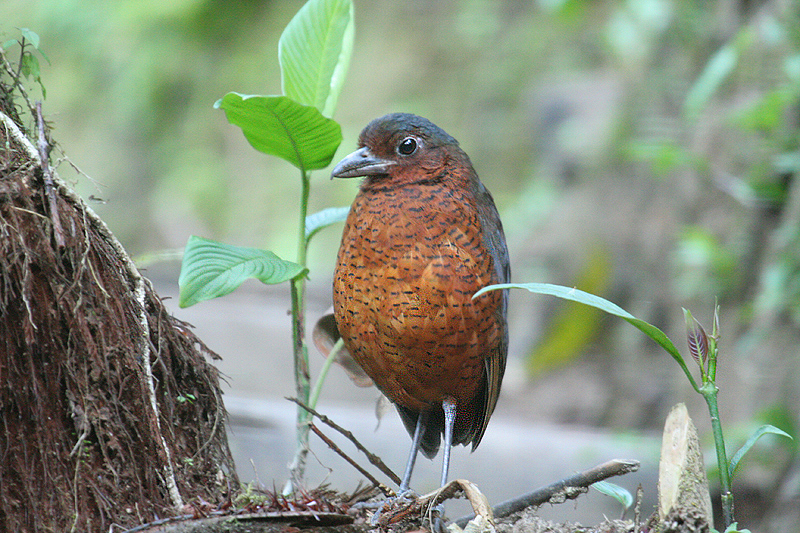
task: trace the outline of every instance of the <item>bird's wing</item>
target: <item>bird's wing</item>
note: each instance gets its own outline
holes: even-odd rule
[[[508,329],[507,322],[508,290],[502,290],[502,301],[497,311],[497,323],[500,330],[500,341],[497,347],[485,357],[486,385],[482,414],[480,425],[473,438],[472,445],[473,450],[478,446],[488,424],[489,419],[495,408],[497,402],[506,365],[508,348]],[[493,259],[496,278],[495,283],[509,283],[511,275],[509,255],[500,218],[491,195],[482,183],[478,182],[478,203],[479,219],[482,226],[482,233],[483,245],[489,252]]]

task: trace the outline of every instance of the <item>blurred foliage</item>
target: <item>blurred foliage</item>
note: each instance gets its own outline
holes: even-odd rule
[[[343,126],[342,152],[353,150],[359,130],[371,119],[393,110],[426,115],[459,139],[499,206],[506,230],[516,279],[578,285],[589,249],[608,249],[610,265],[604,295],[672,334],[684,328],[680,307],[704,309],[719,295],[729,336],[730,376],[742,392],[735,399],[720,398],[721,407],[750,418],[766,404],[797,406],[800,401],[798,356],[800,305],[800,7],[797,0],[702,2],[687,0],[523,0],[357,1],[355,52],[334,118]],[[19,37],[19,27],[36,31],[50,61],[39,65],[48,96],[44,106],[63,150],[93,179],[74,178],[82,196],[101,198],[93,206],[133,254],[181,246],[192,232],[238,244],[256,244],[284,256],[293,254],[296,189],[289,164],[257,154],[211,105],[231,89],[248,94],[277,94],[281,78],[273,47],[302,0],[181,0],[174,2],[150,0],[7,0],[0,3],[0,43]],[[668,358],[647,358],[647,373],[636,369],[652,350],[606,328],[596,328],[590,316],[574,353],[585,347],[606,353],[597,380],[607,380],[609,405],[621,412],[640,404],[635,423],[658,425],[654,407],[664,414],[677,390]],[[315,173],[311,211],[350,203],[357,183],[332,187],[324,170]],[[533,346],[552,320],[547,306],[516,314],[512,332]],[[331,271],[338,242],[332,230],[310,248],[309,266],[319,272]],[[517,357],[537,349],[511,342]]]
[[[542,339],[527,357],[526,366],[529,377],[534,378],[540,374],[557,368],[573,361],[585,352],[587,345],[596,338],[604,314],[599,309],[572,301],[564,301],[552,316]],[[592,294],[602,295],[607,292],[611,276],[611,263],[608,250],[596,247],[588,255],[585,266],[581,270],[576,278],[575,287]]]
[[[685,119],[676,108],[693,93],[703,105],[716,105],[745,85],[758,91],[726,113],[731,121],[774,144],[787,140],[785,111],[798,100],[789,73],[798,70],[792,13],[754,12],[734,3],[727,8],[695,2],[660,0],[601,2],[558,0],[496,3],[473,0],[430,3],[371,2],[359,7],[357,59],[342,113],[352,147],[359,127],[385,111],[402,109],[430,115],[451,125],[507,208],[531,177],[539,177],[541,161],[553,155],[580,158],[579,165],[601,165],[613,160],[615,144],[636,161],[645,161],[663,179],[674,179],[668,173],[690,168],[709,171],[709,156],[696,150],[692,132],[704,118]],[[130,245],[143,249],[181,243],[171,228],[176,224],[206,229],[217,238],[239,230],[232,215],[245,216],[252,233],[280,244],[284,207],[277,199],[293,193],[275,176],[277,163],[246,154],[210,108],[218,96],[234,88],[255,93],[279,93],[278,65],[271,50],[281,30],[302,2],[183,0],[179,2],[10,0],[0,7],[0,14],[10,27],[25,25],[36,30],[57,55],[47,74],[57,90],[48,106],[59,113],[62,143],[102,188],[80,185],[112,203],[102,208]],[[585,74],[609,72],[622,83],[623,96],[603,133],[590,129],[569,99],[537,95],[543,86]],[[785,60],[787,73],[775,70]]]
[[[18,50],[16,59],[17,71],[12,73],[4,72],[9,78],[14,77],[8,81],[18,86],[27,78],[35,82],[39,87],[43,97],[46,97],[46,88],[42,82],[39,55],[49,62],[49,60],[44,52],[40,48],[40,39],[38,35],[28,28],[19,28],[19,36],[9,39],[2,43],[3,50],[7,57]],[[3,94],[9,94],[13,91],[4,91]],[[5,67],[14,67],[10,64]]]
[[[716,236],[700,227],[687,227],[679,236],[674,255],[675,263],[675,272],[674,285],[678,291],[677,298],[686,299],[696,298],[710,293],[723,298],[729,295],[735,280],[735,274],[738,261],[733,252],[723,247]]]
[[[607,296],[666,327],[683,327],[680,306],[706,308],[716,295],[748,327],[767,331],[787,319],[800,324],[800,203],[796,177],[800,163],[797,114],[800,107],[800,12],[796,1],[700,2],[685,0],[547,0],[404,2],[357,2],[354,55],[335,119],[343,125],[343,151],[354,148],[358,132],[369,120],[391,110],[427,115],[458,138],[496,199],[504,219],[517,279],[538,279],[576,285],[589,238],[611,254]],[[239,244],[257,244],[284,256],[293,254],[296,187],[286,176],[289,164],[255,153],[211,105],[230,90],[253,94],[279,93],[280,75],[274,49],[281,31],[302,4],[302,0],[162,1],[12,0],[0,3],[1,41],[14,37],[22,26],[37,32],[51,62],[40,66],[49,95],[44,110],[53,119],[62,148],[94,181],[75,178],[80,193],[102,199],[93,206],[134,254],[181,246],[192,232]],[[357,183],[331,188],[324,169],[313,174],[315,193],[310,211],[350,203]],[[309,266],[330,269],[339,239],[317,239],[310,251]],[[654,386],[668,388],[668,362],[653,368]],[[525,319],[547,325],[546,309]]]
[[[53,84],[45,109],[58,125],[56,134],[67,153],[96,183],[81,180],[78,190],[109,201],[95,207],[135,253],[186,240],[182,230],[180,239],[171,238],[169,227],[188,219],[215,232],[223,232],[242,188],[258,187],[258,181],[243,171],[240,181],[230,178],[237,175],[226,162],[224,119],[211,108],[215,100],[234,85],[260,93],[272,78],[276,93],[280,83],[273,51],[275,42],[263,38],[264,32],[276,34],[293,12],[293,6],[236,0],[224,3],[200,1],[160,2],[41,1],[14,0],[0,4],[0,20],[10,21],[0,29],[5,38],[13,27],[25,25],[38,32],[53,64],[42,72],[47,84]],[[265,192],[257,194],[263,203]]]

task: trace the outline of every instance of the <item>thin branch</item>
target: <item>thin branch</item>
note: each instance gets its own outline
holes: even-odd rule
[[[144,315],[145,309],[143,301],[145,294],[145,288],[140,278],[140,283],[136,286],[134,291],[140,304],[138,311],[144,319],[144,330],[141,335],[147,341],[140,355],[143,367],[143,379],[148,396],[152,417],[150,422],[151,428],[156,430],[164,460],[163,470],[164,480],[174,508],[179,511],[183,506],[183,501],[176,480],[172,462],[172,455],[161,428],[160,416],[152,369],[151,352],[149,348],[149,326]]]
[[[309,427],[327,446],[341,457],[368,479],[373,485],[377,487],[387,496],[393,495],[393,491],[377,480],[343,451],[315,425],[312,422]]]
[[[636,501],[634,509],[634,533],[640,533],[641,529],[641,509],[644,492],[643,488],[640,483],[637,488],[636,497]]]
[[[305,405],[296,398],[285,398],[295,403],[310,413],[324,423],[341,434],[353,443],[357,449],[363,453],[371,463],[394,482],[399,485],[401,480],[392,470],[388,468],[378,456],[370,452],[355,438],[351,432],[343,428],[331,420],[326,416],[319,413],[313,409]]]
[[[638,470],[640,465],[639,461],[627,460],[612,460],[587,470],[573,475],[547,486],[499,504],[493,507],[493,513],[496,518],[503,518],[532,506],[538,506],[548,502],[553,503],[562,503],[567,499],[573,499],[587,490],[590,485],[599,481],[615,476],[623,475]],[[454,522],[463,528],[475,515],[460,518]]]
[[[17,67],[17,71],[13,79],[15,85],[19,85],[19,79],[21,74],[25,52],[26,40],[24,35],[21,40],[22,41],[18,41],[20,45],[20,54]]]
[[[19,73],[15,73],[2,47],[0,47],[0,60],[6,72],[12,79],[14,83],[13,87],[17,89],[25,101],[32,116],[35,116],[35,110],[24,87],[19,81]],[[20,68],[22,63],[20,60]]]
[[[23,147],[28,157],[38,163],[39,161],[39,156],[38,152],[29,140],[10,116],[0,112],[0,118],[9,137],[13,138],[17,142]],[[0,47],[0,54],[2,51]]]
[[[59,249],[63,249],[66,243],[64,237],[59,215],[52,173],[49,163],[49,158],[50,146],[47,139],[44,121],[42,113],[42,105],[41,101],[36,101],[36,115],[38,134],[38,148],[40,160],[40,164],[43,175],[45,194],[47,198],[56,243]]]

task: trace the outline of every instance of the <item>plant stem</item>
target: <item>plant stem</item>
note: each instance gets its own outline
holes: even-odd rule
[[[719,336],[718,321],[719,306],[715,303],[714,318],[711,335],[708,339],[708,369],[703,374],[703,387],[699,390],[708,405],[717,458],[720,481],[722,514],[725,529],[734,521],[734,500],[731,488],[731,479],[732,475],[729,466],[719,412],[717,398],[719,390],[715,383],[717,359],[719,354],[717,341]]]
[[[295,376],[296,396],[304,404],[308,403],[310,392],[310,378],[307,343],[305,337],[305,309],[304,302],[306,277],[302,276],[291,280],[292,322],[293,352]],[[285,494],[291,493],[296,488],[302,485],[308,451],[310,414],[298,405],[297,412],[296,445],[295,455],[290,466],[290,478],[283,490]],[[301,173],[302,182],[298,239],[297,263],[306,268],[307,254],[307,242],[305,232],[305,227],[310,189],[310,175],[304,169]]]
[[[709,410],[717,458],[720,480],[721,498],[723,518],[723,522],[725,528],[733,522],[734,504],[733,495],[731,491],[730,475],[722,428],[718,410],[717,397],[718,389],[713,382],[709,382],[702,387],[701,392],[708,406]]]
[[[304,170],[301,175],[301,196],[300,215],[298,223],[298,240],[297,263],[305,268],[307,261],[307,256],[308,242],[306,236],[306,222],[308,207],[308,202],[310,194],[310,174]]]
[[[325,361],[315,382],[315,384],[310,394],[308,406],[314,410],[328,372],[338,353],[343,348],[343,339],[339,338],[332,348]]]

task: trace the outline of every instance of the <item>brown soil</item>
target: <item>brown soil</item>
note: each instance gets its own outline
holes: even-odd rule
[[[179,513],[185,502],[223,500],[238,482],[228,447],[218,371],[206,360],[213,355],[186,325],[170,316],[146,279],[141,276],[115,238],[87,206],[64,185],[38,155],[51,144],[46,139],[35,149],[21,130],[19,119],[4,85],[0,131],[0,415],[0,531],[108,531],[113,524],[124,527]]]

